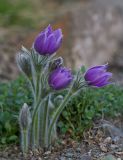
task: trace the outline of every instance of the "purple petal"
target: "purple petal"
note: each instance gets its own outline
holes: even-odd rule
[[[35,50],[40,53],[40,50],[41,52],[43,48],[46,40],[46,34],[44,33],[42,34],[41,34],[35,39],[34,46]]]
[[[85,76],[84,76],[86,81],[94,81],[100,77],[101,75],[105,73],[105,70],[101,68],[102,69],[98,68],[100,69],[91,69],[86,72]]]
[[[49,85],[53,88],[57,90],[60,89],[64,88],[68,85],[69,85],[73,78],[73,77],[69,69],[65,68],[59,68],[55,70],[50,74],[49,79]]]
[[[64,85],[66,81],[64,77],[62,76],[56,76],[58,77],[54,79],[52,84],[54,85],[54,88],[56,88],[64,86]]]
[[[90,68],[89,70],[94,69],[108,69],[108,62],[107,64],[95,66]]]
[[[61,29],[58,29],[53,32],[53,33],[55,36],[56,40],[60,39],[59,38],[59,37],[63,37]]]
[[[48,37],[53,31],[53,30],[50,24],[49,24],[47,28],[46,28],[44,32],[48,33],[47,34]]]
[[[108,72],[107,72],[105,73],[104,73],[96,78],[95,80],[91,81],[91,83],[95,84],[100,82],[101,80],[102,82],[102,79],[106,78],[106,80],[108,80],[112,77],[112,73]]]
[[[56,51],[61,45],[62,41],[62,36],[60,37],[59,38],[56,43],[56,49],[55,47]]]
[[[112,84],[112,82],[107,82],[103,83],[97,86],[99,88]]]
[[[48,43],[48,45],[47,49],[48,53],[52,53],[55,52],[56,40],[54,34],[52,34],[48,37],[48,41],[47,39]]]
[[[33,46],[38,53],[44,55],[48,54],[52,54],[55,53],[60,46],[62,41],[62,35],[63,37],[61,30],[62,29],[58,29],[54,31],[53,32],[51,25],[47,25],[49,26],[37,36],[34,42]]]
[[[91,81],[92,85],[99,87],[104,85],[108,83],[110,82],[108,82],[111,77],[112,77],[112,73],[108,72],[106,74],[98,79],[96,80],[98,81],[92,82]]]

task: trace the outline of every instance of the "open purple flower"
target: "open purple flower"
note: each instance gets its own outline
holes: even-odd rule
[[[70,69],[63,67],[55,69],[53,72],[52,71],[49,77],[49,83],[50,87],[51,87],[56,90],[64,89],[65,88],[70,84],[73,79],[73,77]]]
[[[89,85],[97,87],[100,87],[98,88],[105,86],[109,84],[110,84],[112,83],[108,80],[110,80],[112,76],[112,73],[108,72],[107,71],[108,65],[106,64],[107,65],[102,65],[93,67],[87,70],[87,71],[84,76],[84,77],[88,84]]]
[[[62,41],[62,37],[63,37],[61,29],[56,29],[58,30],[53,31],[51,26],[49,25],[48,27],[37,36],[34,42],[34,47],[37,52],[42,55],[50,55],[54,53],[58,50],[61,45]]]

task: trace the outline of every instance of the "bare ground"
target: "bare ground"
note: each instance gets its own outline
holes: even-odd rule
[[[1,149],[0,154],[0,159],[3,160],[25,160],[23,159],[30,160],[105,160],[106,156],[111,159],[111,158],[115,160],[119,160],[123,159],[123,134],[121,130],[119,128],[121,124],[121,120],[117,119],[116,120],[111,122],[103,120],[101,120],[97,122],[95,122],[93,128],[88,131],[84,133],[83,139],[79,142],[77,142],[73,140],[66,136],[61,136],[59,141],[57,141],[55,145],[52,149],[52,151],[43,152],[40,148],[40,150],[35,150],[34,152],[30,151],[28,155],[24,158],[24,157],[20,151],[20,147],[16,145],[12,145],[3,149]]]

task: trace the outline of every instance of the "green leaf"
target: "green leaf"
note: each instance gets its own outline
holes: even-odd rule
[[[1,139],[1,143],[4,144],[6,143],[6,137],[2,137]]]
[[[84,73],[85,73],[86,69],[86,67],[85,66],[81,66],[81,72]]]
[[[15,135],[10,136],[8,139],[10,142],[14,142],[19,138]]]
[[[7,132],[11,132],[11,128],[12,129],[9,121],[8,120],[5,124],[5,128]]]

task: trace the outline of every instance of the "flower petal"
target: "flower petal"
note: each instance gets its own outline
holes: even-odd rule
[[[46,39],[47,38],[45,33],[42,33],[44,34],[40,34],[35,40],[34,45],[35,50],[40,53],[41,51],[42,53],[42,49],[43,50]]]
[[[46,55],[48,54],[50,55],[56,52],[59,48],[61,44],[63,35],[62,34],[61,29],[56,29],[58,30],[53,31],[51,25],[47,25],[49,26],[41,32],[40,33],[36,38],[33,45],[34,49],[40,54],[42,55]]]
[[[66,68],[60,67],[62,68],[59,68],[55,70],[51,73],[49,77],[49,81],[48,81],[50,86],[54,89],[57,90],[62,89],[68,86],[72,80],[73,78],[73,77],[70,70]]]
[[[56,40],[60,39],[59,38],[59,37],[63,37],[61,29],[58,29],[53,32],[53,33],[55,36]]]

